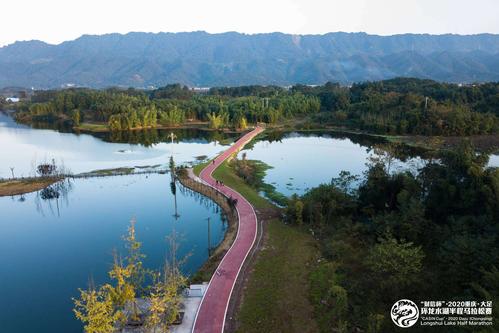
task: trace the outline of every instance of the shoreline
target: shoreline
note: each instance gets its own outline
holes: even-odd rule
[[[311,124],[305,127],[303,123],[296,119],[294,120],[284,120],[281,124],[275,125],[267,124],[266,128],[270,131],[307,133],[320,132],[331,132],[349,135],[360,135],[384,140],[388,143],[398,143],[406,145],[410,147],[428,150],[436,150],[441,149],[446,150],[455,148],[462,140],[470,140],[474,145],[478,151],[495,154],[499,154],[499,134],[488,134],[465,136],[441,136],[409,134],[402,135],[396,134],[383,134],[370,132],[344,126],[322,126],[318,124]],[[140,127],[117,131],[115,133],[144,131],[153,130],[197,130],[209,132],[219,132],[229,134],[241,134],[248,130],[226,128],[216,129],[212,129],[208,127],[208,122],[197,121],[183,123],[175,126],[159,125],[152,127]],[[74,126],[70,127],[73,133],[97,134],[114,133],[107,127],[107,123],[83,123],[78,126]],[[8,114],[14,118],[16,122],[30,126],[34,123],[27,118],[24,121],[15,119],[15,112],[4,110],[3,112]],[[247,124],[249,128],[253,124]]]
[[[239,226],[237,212],[230,205],[227,198],[219,192],[208,186],[200,182],[196,181],[193,177],[197,177],[193,174],[190,174],[192,169],[179,169],[184,171],[180,171],[177,178],[182,185],[183,186],[212,200],[223,210],[228,222],[228,227],[221,242],[214,248],[212,253],[199,269],[194,273],[190,279],[190,283],[200,283],[209,280],[220,262],[234,241],[236,237]]]
[[[213,248],[211,254],[195,272],[190,279],[191,283],[200,283],[209,279],[213,274],[217,266],[236,238],[238,227],[238,221],[237,212],[232,208],[228,202],[228,198],[212,188],[194,180],[182,172],[178,172],[179,174],[177,178],[183,187],[200,194],[215,202],[222,210],[227,219],[228,227],[221,242]],[[50,177],[33,177],[9,179],[0,179],[0,197],[13,196],[26,194],[42,190],[64,179],[104,177],[125,175],[126,176],[155,173],[162,174],[167,173],[165,170],[131,171],[130,168],[119,168],[115,169],[110,169],[96,170],[91,172],[74,175],[62,175]]]
[[[270,131],[295,132],[299,133],[330,132],[347,135],[351,135],[364,136],[384,140],[388,143],[397,143],[406,145],[410,147],[428,150],[437,150],[442,149],[446,150],[455,148],[462,140],[470,140],[474,145],[478,151],[499,154],[499,135],[495,134],[487,134],[467,136],[438,136],[434,135],[430,136],[411,134],[402,135],[392,134],[380,134],[353,129],[346,127],[323,127],[301,128],[268,125],[267,128]],[[243,133],[248,129],[242,130],[226,129],[213,129],[206,127],[206,123],[194,123],[192,124],[183,124],[179,126],[161,126],[141,128],[135,128],[128,130],[123,130],[118,132],[149,130],[175,130],[192,129],[209,132],[217,131],[229,134],[239,134]],[[74,131],[90,134],[95,133],[113,133],[109,129],[101,130],[94,130],[75,127]]]
[[[405,135],[389,134],[381,134],[352,129],[345,127],[336,127],[332,126],[312,128],[304,128],[282,127],[277,126],[275,127],[268,127],[268,129],[277,131],[286,132],[309,133],[320,132],[324,133],[329,132],[348,135],[353,135],[370,137],[384,140],[388,143],[397,143],[406,145],[410,147],[428,150],[437,150],[441,149],[446,150],[455,148],[462,140],[469,140],[474,144],[476,149],[481,152],[486,152],[494,154],[499,154],[499,134],[487,134],[467,136],[438,136],[434,135],[430,136],[410,134]]]
[[[168,172],[164,169],[152,170],[135,171],[134,168],[115,168],[113,169],[104,169],[81,173],[73,175],[71,174],[63,174],[45,177],[28,177],[4,179],[0,179],[0,197],[9,196],[22,195],[42,190],[52,185],[57,182],[67,179],[92,178],[100,177],[121,176],[149,174],[164,174]]]
[[[176,126],[170,126],[162,125],[147,127],[139,127],[116,131],[113,132],[121,132],[151,130],[173,130],[192,129],[206,131],[210,132],[215,131],[219,131],[225,133],[230,133],[239,134],[244,132],[248,129],[240,130],[228,129],[224,128],[220,129],[214,129],[207,127],[207,123],[201,122],[194,123],[186,123]],[[104,124],[99,124],[85,123],[81,125],[88,125],[86,126],[75,126],[71,129],[76,132],[93,133],[114,133]]]

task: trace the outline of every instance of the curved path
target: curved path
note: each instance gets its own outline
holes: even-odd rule
[[[239,224],[236,238],[228,251],[223,258],[210,281],[197,312],[192,332],[197,333],[218,333],[223,332],[227,310],[232,291],[239,273],[244,262],[254,243],[257,233],[257,218],[254,210],[251,204],[240,194],[234,190],[226,186],[217,185],[215,180],[212,176],[212,172],[224,161],[239,150],[255,136],[264,130],[258,127],[246,134],[242,137],[234,144],[201,171],[199,176],[202,181],[215,188],[227,196],[238,200],[236,207],[239,219]]]

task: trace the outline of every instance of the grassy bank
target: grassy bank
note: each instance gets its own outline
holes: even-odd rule
[[[230,166],[229,162],[225,161],[213,172],[213,177],[218,180],[222,181],[225,185],[231,187],[242,195],[256,208],[271,208],[274,206],[266,200],[266,199],[259,195],[258,191],[246,183],[245,183],[243,179],[236,175]]]
[[[316,264],[319,252],[315,245],[315,240],[307,233],[298,228],[286,225],[278,220],[271,220],[266,225],[267,230],[263,248],[259,253],[245,289],[240,310],[237,315],[238,327],[236,332],[314,332],[318,330],[313,317],[313,308],[309,300],[309,273]]]
[[[316,265],[319,252],[315,245],[315,241],[311,235],[299,228],[286,225],[278,219],[264,221],[266,230],[263,246],[250,268],[240,303],[240,307],[235,315],[237,332],[317,332],[318,328],[313,318],[314,309],[310,302],[310,284],[309,275]],[[214,178],[223,181],[225,185],[234,189],[240,193],[258,210],[262,211],[275,210],[275,206],[259,194],[258,190],[248,184],[240,177],[236,173],[230,162],[225,161],[213,173]],[[256,171],[262,177],[268,168],[265,164],[256,162]],[[193,170],[197,176],[210,161],[196,165]],[[259,219],[263,218],[259,212]]]
[[[10,196],[24,194],[32,192],[41,190],[51,185],[60,180],[60,178],[56,177],[52,177],[48,178],[34,178],[18,180],[10,180],[0,181],[0,196]]]
[[[88,172],[80,174],[78,175],[81,176],[86,176],[90,177],[95,176],[103,176],[124,175],[129,175],[134,173],[134,168],[124,167],[119,168],[95,170]]]
[[[275,187],[269,184],[265,184],[262,180],[265,175],[265,171],[271,167],[260,161],[247,161],[255,166],[257,174],[260,180],[259,190],[247,183],[241,178],[235,172],[229,161],[224,161],[213,173],[213,177],[218,180],[223,181],[225,185],[229,186],[239,192],[256,208],[271,208],[275,206],[260,195],[259,191],[264,192],[268,198],[275,202],[282,204],[286,199],[283,195],[275,191]],[[198,176],[203,168],[212,162],[210,161],[198,164],[193,167],[193,172]]]
[[[200,172],[211,162],[211,160],[206,162],[200,163],[198,164],[193,167],[193,171],[196,176],[199,176]]]
[[[258,191],[264,193],[266,198],[270,199],[270,201],[282,207],[286,205],[288,198],[284,195],[276,190],[275,186],[264,182],[267,170],[274,168],[261,161],[257,160],[234,160],[231,166],[234,168],[236,164],[244,169],[248,172],[249,171],[248,177],[245,183],[250,183],[249,185],[254,188]],[[247,180],[251,178],[251,182]]]
[[[101,123],[82,123],[78,126],[75,126],[74,129],[77,130],[92,132],[108,132],[109,130],[107,124]]]

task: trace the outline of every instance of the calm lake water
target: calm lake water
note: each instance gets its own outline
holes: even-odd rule
[[[175,229],[181,236],[179,257],[191,252],[184,268],[185,273],[195,272],[208,258],[208,227],[207,218],[210,218],[211,246],[218,244],[223,237],[226,226],[220,215],[219,206],[201,196],[177,187],[177,201],[179,218],[175,220],[174,197],[170,188],[170,176],[154,174],[73,180],[58,199],[44,199],[43,193],[35,193],[14,197],[0,197],[0,320],[2,332],[60,332],[69,333],[82,331],[80,323],[73,317],[71,297],[78,296],[78,288],[86,288],[91,276],[97,285],[107,281],[107,272],[113,260],[113,248],[124,254],[122,237],[126,232],[131,218],[136,217],[137,236],[142,243],[146,255],[145,266],[158,269],[165,260],[167,249],[165,238]]]
[[[0,197],[0,326],[4,332],[81,332],[81,324],[73,317],[71,297],[77,296],[79,288],[85,288],[90,277],[98,284],[107,282],[107,272],[112,262],[113,249],[123,252],[122,237],[126,232],[130,219],[136,217],[137,235],[147,256],[146,267],[157,268],[163,263],[167,249],[165,238],[175,230],[182,235],[180,255],[191,253],[183,270],[188,274],[198,269],[208,257],[208,217],[210,221],[211,246],[218,244],[223,237],[226,226],[217,206],[210,200],[180,187],[176,191],[179,219],[175,220],[174,197],[170,188],[170,175],[152,174],[101,178],[79,179],[54,187],[60,197],[50,199],[56,192],[46,191],[13,197]],[[13,167],[16,176],[33,174],[34,167],[39,163],[53,159],[75,173],[110,168],[160,165],[165,168],[172,154],[177,164],[196,162],[196,157],[204,155],[210,158],[227,148],[219,143],[234,139],[218,133],[192,130],[174,130],[178,143],[171,144],[167,136],[172,131],[143,131],[130,133],[90,135],[58,132],[47,129],[35,129],[17,124],[9,117],[0,112],[0,178],[9,178]],[[303,193],[309,188],[329,181],[344,169],[360,176],[365,169],[374,143],[372,138],[331,134],[268,133],[266,139],[256,142],[253,148],[244,151],[249,159],[258,159],[273,167],[267,171],[265,182],[273,184],[282,194]],[[404,168],[415,169],[423,162],[418,156],[395,160],[392,170]],[[491,158],[491,165],[499,165],[499,157]]]
[[[181,236],[180,256],[191,253],[183,269],[186,274],[194,273],[208,258],[208,217],[210,221],[211,247],[217,245],[223,237],[226,227],[218,207],[212,201],[179,186],[176,191],[179,219],[175,220],[174,199],[170,186],[170,175],[151,174],[130,176],[78,179],[55,186],[59,197],[54,199],[54,192],[49,190],[13,197],[0,197],[0,322],[2,332],[82,332],[82,327],[73,315],[71,297],[78,296],[78,288],[86,288],[90,277],[98,284],[108,281],[107,273],[113,260],[113,249],[123,250],[122,236],[126,233],[131,217],[137,217],[137,234],[147,255],[146,266],[158,269],[164,262],[167,250],[165,238],[175,229]],[[56,163],[75,173],[111,168],[160,165],[164,169],[173,155],[176,164],[195,163],[198,156],[212,157],[227,148],[218,142],[232,139],[219,133],[191,130],[173,130],[176,137],[174,145],[168,137],[171,131],[141,131],[116,135],[102,134],[95,136],[85,134],[63,133],[48,129],[35,129],[15,123],[12,118],[0,112],[0,178],[10,178],[12,166],[16,176],[31,176],[37,164],[55,159]]]
[[[47,129],[33,129],[25,125],[18,124],[10,117],[0,111],[0,178],[11,178],[11,167],[14,167],[14,173],[16,177],[34,175],[35,168],[39,163],[55,160],[57,165],[63,165],[69,171],[76,173],[86,172],[98,169],[157,165],[164,166],[168,164],[169,157],[173,155],[177,164],[192,162],[200,155],[205,155],[210,158],[215,156],[226,148],[220,141],[229,138],[225,135],[215,132],[188,130],[160,131],[141,131],[118,135],[102,134],[98,137],[86,134],[62,133]],[[172,131],[177,137],[173,145],[167,137]]]
[[[303,194],[308,189],[330,181],[334,177],[338,177],[341,171],[348,171],[352,174],[361,176],[367,168],[366,164],[373,153],[372,149],[374,144],[382,143],[382,140],[375,140],[371,137],[352,135],[347,136],[336,133],[321,133],[268,133],[268,137],[255,143],[252,148],[240,152],[239,156],[246,152],[248,159],[261,160],[273,168],[266,171],[264,181],[275,186],[277,191],[287,196],[294,194],[292,193]],[[416,170],[423,165],[424,161],[418,154],[422,153],[408,148],[406,152],[399,154],[404,156],[394,160],[390,171],[403,170]],[[499,160],[498,156],[492,156],[489,165],[494,166],[499,166]]]

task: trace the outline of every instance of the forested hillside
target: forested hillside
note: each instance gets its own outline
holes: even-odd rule
[[[136,87],[161,86],[177,82],[191,86],[210,87],[224,85],[274,84],[287,85],[299,83],[308,84],[323,84],[329,80],[345,84],[368,80],[381,80],[401,76],[408,76],[450,82],[479,82],[499,80],[499,35],[486,34],[462,36],[458,35],[428,35],[408,34],[389,36],[370,35],[363,33],[330,33],[322,35],[294,35],[279,33],[271,33],[250,35],[233,32],[214,34],[203,32],[175,33],[138,33],[110,34],[99,36],[85,35],[75,40],[53,45],[38,41],[19,42],[0,48],[0,87],[16,85],[39,88],[57,88],[67,84],[99,88],[114,86]]]

